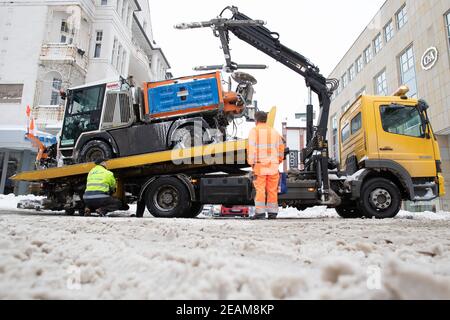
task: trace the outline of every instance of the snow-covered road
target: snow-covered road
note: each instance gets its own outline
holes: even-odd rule
[[[144,219],[126,218],[85,218],[0,208],[0,298],[63,299],[331,299],[381,299],[450,298],[450,214],[418,214],[402,213],[398,219],[381,221],[371,220],[344,220],[337,217],[333,210],[317,209],[307,212],[285,211],[283,216],[291,218],[274,221],[218,220],[207,218],[192,220],[164,220],[148,217]]]

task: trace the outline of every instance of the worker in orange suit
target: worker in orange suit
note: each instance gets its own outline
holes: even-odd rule
[[[279,165],[284,161],[284,151],[285,147],[281,136],[275,129],[267,125],[267,113],[263,112],[257,112],[255,116],[256,120],[256,127],[251,130],[248,138],[247,157],[248,164],[252,166],[254,177],[254,186],[256,190],[255,205],[255,214],[253,219],[257,220],[266,218],[266,212],[268,215],[268,219],[276,219],[278,215],[278,208]]]

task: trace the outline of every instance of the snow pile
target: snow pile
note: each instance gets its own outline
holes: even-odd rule
[[[34,201],[32,200],[38,201],[43,199],[44,197],[35,196],[33,195],[15,196],[14,194],[4,195],[0,194],[0,209],[5,210],[5,209],[12,210],[17,209],[17,204],[21,201],[25,200],[29,200]]]
[[[303,211],[299,211],[295,208],[287,208],[280,211],[279,217],[287,219],[296,219],[300,218],[305,219],[316,219],[335,218],[339,218],[339,217],[334,209],[329,209],[325,207],[313,207],[307,209]]]
[[[397,219],[401,219],[422,220],[450,220],[450,213],[442,211],[434,213],[435,212],[414,212],[400,211],[396,218]]]
[[[171,219],[97,218],[69,217],[45,214],[29,216],[16,213],[0,212],[0,299],[219,299],[450,299],[450,222],[446,220],[426,220],[392,219],[388,220],[294,219],[266,221],[196,219]],[[313,214],[323,216],[333,213],[326,210]]]

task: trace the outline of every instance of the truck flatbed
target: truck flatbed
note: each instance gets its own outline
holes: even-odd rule
[[[184,168],[191,168],[195,166],[205,167],[209,165],[207,161],[205,163],[204,158],[211,156],[217,161],[223,156],[223,163],[233,165],[239,163],[245,162],[245,152],[247,144],[247,140],[238,140],[222,143],[202,146],[181,150],[172,150],[145,154],[114,159],[108,161],[107,164],[109,170],[120,173],[131,170],[129,169],[146,167],[160,164],[173,162],[175,167],[179,162]],[[11,179],[17,181],[27,181],[32,182],[43,181],[87,175],[91,169],[96,165],[92,163],[87,163],[47,169],[24,172],[14,175]],[[231,155],[238,153],[237,157],[231,158]],[[233,159],[233,164],[226,160]]]
[[[206,145],[195,147],[188,149],[163,151],[113,159],[107,161],[108,169],[116,173],[118,177],[126,177],[141,174],[142,171],[149,172],[153,167],[159,170],[160,165],[164,165],[165,172],[157,171],[158,174],[171,173],[179,171],[192,170],[199,168],[214,166],[218,164],[233,167],[247,167],[245,157],[247,144],[247,140],[237,140],[214,144]],[[94,163],[86,163],[48,169],[24,172],[14,175],[11,179],[17,181],[24,181],[33,182],[57,180],[75,178],[86,175],[94,167]],[[269,112],[268,123],[273,127],[276,115],[276,109],[275,107]],[[208,161],[208,157],[213,161]]]

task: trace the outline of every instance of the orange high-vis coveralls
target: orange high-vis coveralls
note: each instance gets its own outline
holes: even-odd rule
[[[257,126],[250,131],[247,150],[247,163],[252,166],[255,177],[254,184],[256,190],[255,205],[255,214],[263,214],[265,213],[274,214],[278,213],[278,197],[279,175],[279,165],[284,161],[284,153],[285,147],[282,138],[275,129],[265,124],[257,124]]]

